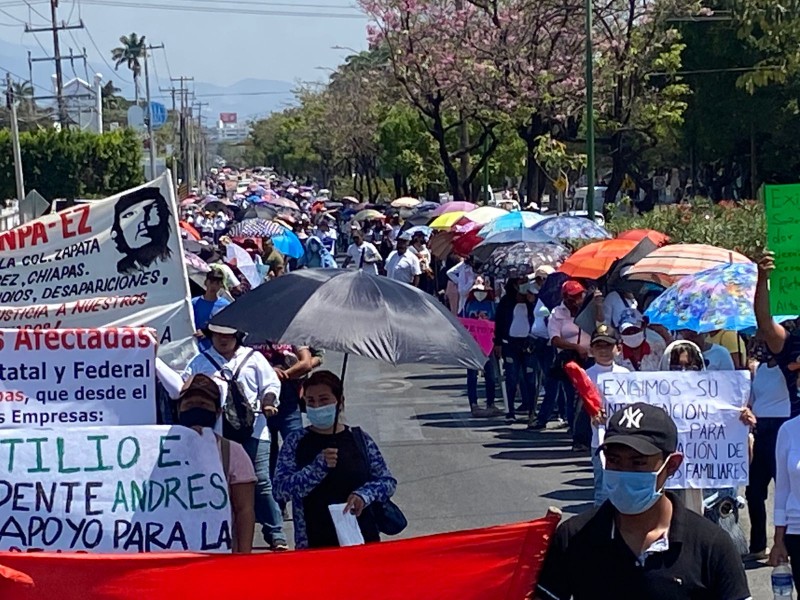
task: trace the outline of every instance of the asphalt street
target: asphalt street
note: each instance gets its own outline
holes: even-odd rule
[[[398,483],[398,490],[394,499],[407,516],[410,525],[400,538],[530,520],[543,516],[551,505],[560,508],[566,518],[592,507],[592,471],[589,455],[572,452],[570,439],[565,429],[551,429],[541,432],[528,432],[523,422],[509,425],[501,419],[472,419],[466,401],[465,370],[416,364],[397,367],[358,357],[350,357],[345,385],[345,411],[347,423],[360,425],[376,439]],[[747,566],[753,599],[770,598],[769,567],[756,563]],[[329,354],[323,367],[338,373],[341,368],[341,356]],[[291,524],[287,522],[287,532],[291,540]],[[743,517],[745,532],[749,525]]]

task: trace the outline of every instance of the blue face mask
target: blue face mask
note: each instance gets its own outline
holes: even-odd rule
[[[630,515],[635,515],[643,513],[653,506],[663,495],[663,490],[656,490],[657,479],[662,470],[666,467],[666,461],[657,472],[632,472],[626,471],[604,470],[603,477],[603,485],[608,498],[612,504],[621,514]]]
[[[333,427],[336,416],[336,404],[332,404],[316,408],[308,407],[306,409],[307,416],[311,425],[319,429],[328,429]]]

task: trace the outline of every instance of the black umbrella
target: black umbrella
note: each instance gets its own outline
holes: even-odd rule
[[[491,235],[473,249],[472,254],[482,262],[486,262],[495,250],[500,247],[520,243],[536,244],[539,243],[546,243],[559,244],[558,240],[540,231],[535,231],[525,228],[518,228],[504,231]]]
[[[508,279],[514,277],[522,277],[533,273],[538,268],[542,266],[550,266],[556,269],[570,254],[568,249],[560,244],[542,243],[527,243],[521,242],[506,246],[497,246],[480,269],[482,273],[486,273],[496,279]]]
[[[213,324],[237,328],[248,333],[248,342],[259,343],[270,341],[303,345],[373,358],[394,364],[418,362],[483,370],[486,359],[479,346],[459,321],[434,298],[411,286],[365,272],[336,269],[305,269],[268,281],[224,309],[211,320]]]
[[[260,204],[255,204],[248,207],[242,217],[243,219],[256,218],[271,220],[275,218],[278,214],[278,208],[262,203]]]

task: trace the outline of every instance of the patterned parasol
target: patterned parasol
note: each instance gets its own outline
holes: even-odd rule
[[[526,276],[533,273],[538,267],[547,265],[557,268],[569,256],[570,252],[567,248],[559,244],[547,243],[528,243],[522,242],[508,246],[502,246],[497,248],[488,258],[481,270],[485,274],[501,279]]]
[[[275,236],[283,234],[285,230],[280,224],[260,218],[252,218],[237,223],[231,227],[229,234],[232,237],[260,237],[262,238]]]
[[[540,222],[533,227],[534,230],[543,232],[552,237],[560,239],[609,239],[613,237],[606,229],[588,218],[573,216],[564,216],[562,215],[546,219]]]
[[[650,305],[645,314],[652,323],[662,325],[671,330],[687,329],[700,333],[704,333],[717,330],[729,330],[742,331],[755,327],[756,323],[753,306],[757,277],[757,266],[752,263],[728,263],[701,272],[683,277],[662,294]]]

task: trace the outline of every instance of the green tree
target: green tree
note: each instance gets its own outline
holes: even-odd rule
[[[120,37],[121,46],[112,49],[112,58],[115,62],[115,68],[117,71],[122,64],[126,65],[133,75],[135,90],[135,102],[138,106],[139,100],[139,87],[138,82],[142,69],[142,65],[141,61],[145,59],[147,50],[146,36],[139,37],[135,32],[128,35],[124,35]]]
[[[141,144],[133,131],[125,130],[102,134],[73,130],[56,131],[54,127],[21,133],[20,140],[24,176],[27,188],[37,190],[46,198],[104,197],[141,184],[143,179]],[[14,196],[14,174],[10,134],[8,130],[0,130],[0,194],[6,198]]]

